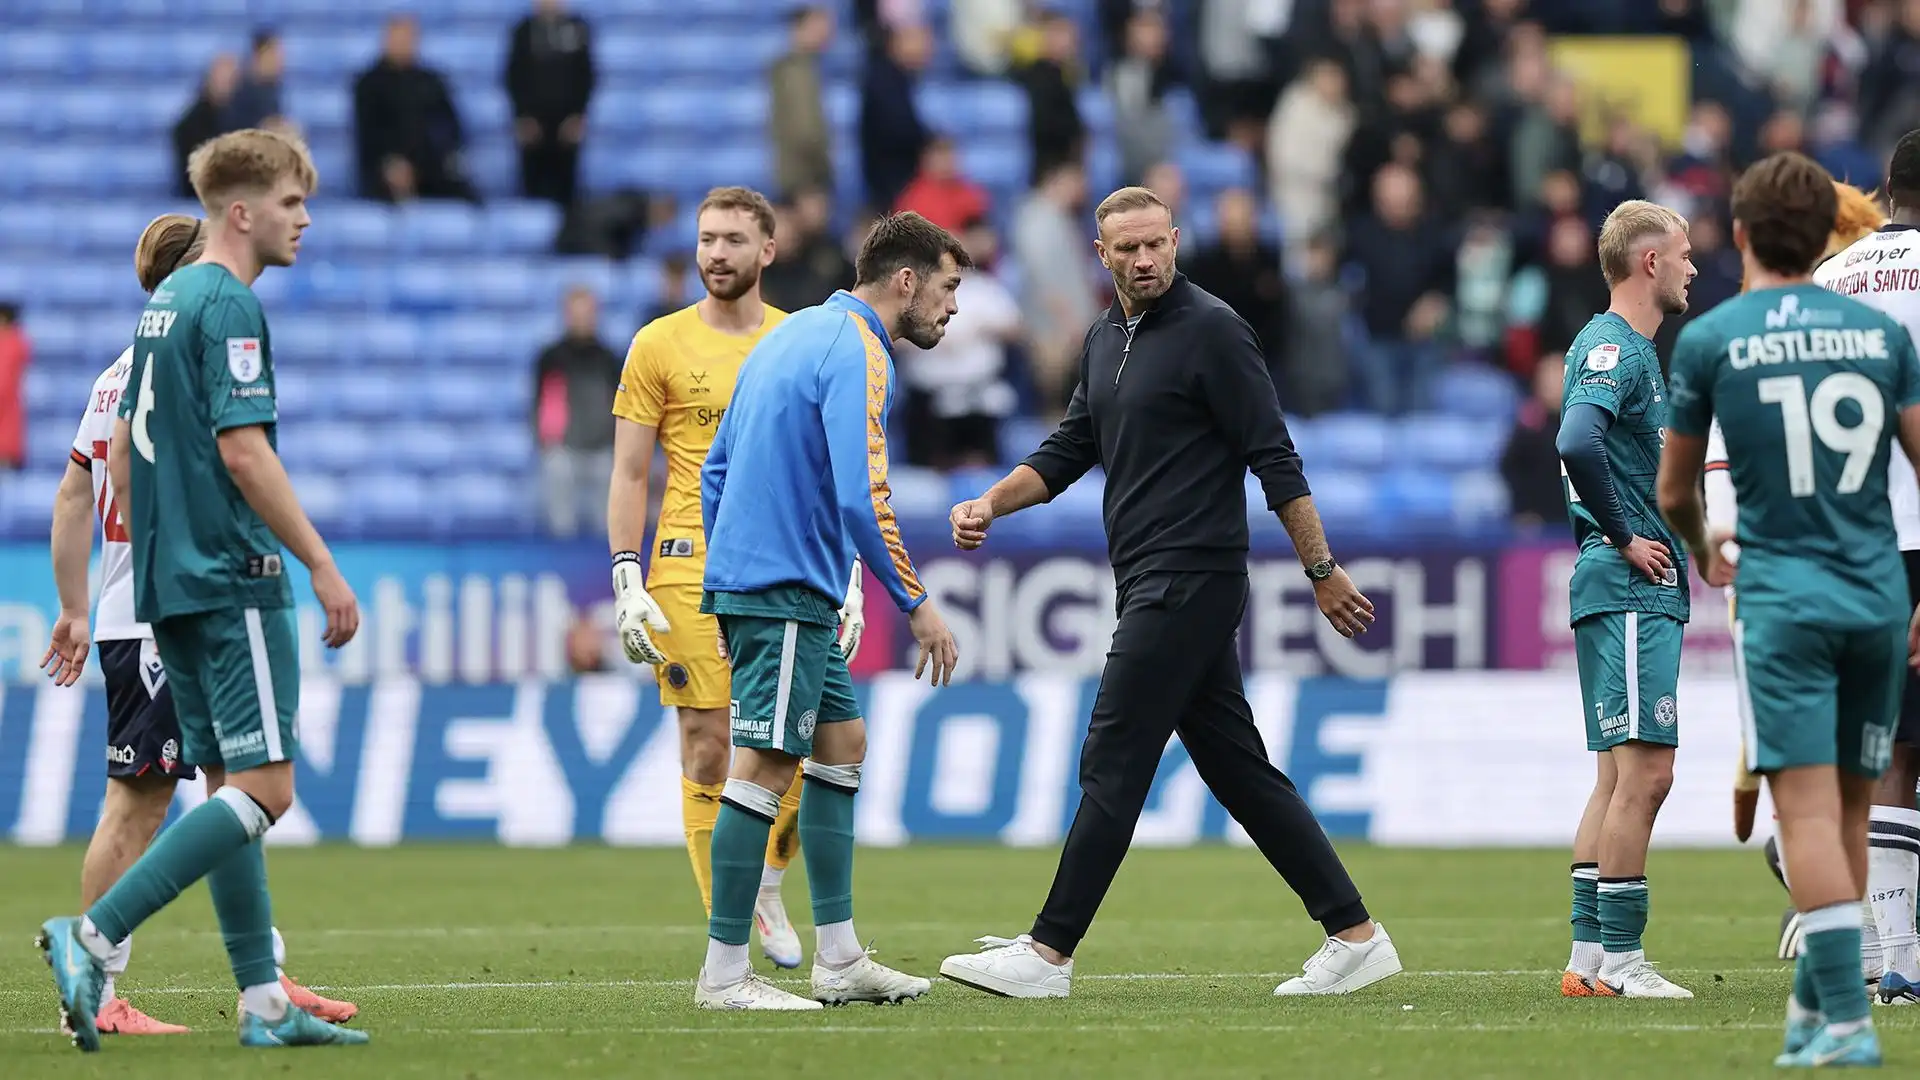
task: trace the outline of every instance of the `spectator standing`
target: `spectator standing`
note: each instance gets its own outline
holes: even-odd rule
[[[612,408],[620,377],[622,359],[599,339],[599,301],[589,289],[577,286],[569,290],[563,302],[565,334],[541,352],[535,366],[534,423],[541,454],[543,501],[548,529],[558,538],[578,535],[584,522],[590,529],[604,520],[606,492],[611,482],[614,421]]]
[[[1035,184],[1058,162],[1084,162],[1086,127],[1079,111],[1075,90],[1080,62],[1079,36],[1073,19],[1064,13],[1054,12],[1045,15],[1041,24],[1040,55],[1020,68],[1016,77],[1028,94],[1032,176]]]
[[[974,74],[986,78],[998,78],[1006,74],[1010,63],[1012,41],[1023,25],[1025,14],[1023,0],[952,0],[949,15],[949,37],[962,64]]]
[[[1321,59],[1308,64],[1298,79],[1283,93],[1267,127],[1267,161],[1270,196],[1291,236],[1300,244],[1335,223],[1338,216],[1341,166],[1358,117],[1349,97],[1346,71],[1333,60]]]
[[[1254,123],[1263,123],[1271,111],[1281,75],[1272,68],[1273,53],[1266,41],[1283,34],[1288,22],[1287,5],[1268,3],[1261,0],[1206,0],[1200,5],[1197,48],[1200,65],[1199,103],[1207,137],[1257,145],[1244,131]]]
[[[1163,161],[1149,167],[1144,176],[1142,185],[1157,195],[1173,215],[1176,222],[1181,222],[1187,194],[1187,185],[1184,173],[1175,162]]]
[[[1165,93],[1173,85],[1173,72],[1169,57],[1169,33],[1164,14],[1155,6],[1135,8],[1124,22],[1124,39],[1121,55],[1110,64],[1106,76],[1106,90],[1113,104],[1116,136],[1118,140],[1123,184],[1137,184],[1150,166],[1166,158],[1173,145],[1172,123],[1164,104]]]
[[[1286,320],[1290,310],[1289,290],[1278,249],[1260,235],[1256,197],[1246,189],[1228,188],[1216,197],[1215,206],[1218,235],[1212,244],[1202,245],[1193,257],[1184,261],[1186,274],[1193,283],[1229,305],[1255,332],[1276,386],[1282,383],[1281,357],[1287,333]]]
[[[1844,4],[1839,0],[1775,0],[1769,3],[1744,3],[1735,8],[1727,38],[1747,71],[1770,88],[1776,102],[1800,110],[1812,101],[1819,89],[1821,70],[1829,41],[1844,20]]]
[[[0,471],[18,470],[25,464],[25,412],[23,385],[31,354],[27,338],[19,323],[18,307],[0,302]]]
[[[762,272],[761,289],[764,302],[785,311],[795,311],[824,302],[834,291],[853,286],[855,268],[831,230],[829,198],[822,189],[800,191],[791,204],[776,209],[775,261]]]
[[[1455,248],[1443,226],[1424,213],[1422,185],[1416,173],[1402,164],[1388,164],[1372,179],[1372,213],[1352,226],[1346,258],[1364,277],[1359,309],[1370,340],[1357,354],[1367,406],[1386,415],[1398,415],[1424,404],[1425,390],[1441,358],[1433,340],[1449,311],[1455,276]]]
[[[1077,356],[1087,328],[1099,311],[1085,256],[1088,237],[1079,217],[1088,192],[1084,169],[1076,160],[1056,163],[1015,214],[1012,243],[1021,281],[1035,385],[1045,409],[1055,416],[1064,408],[1076,373]]]
[[[990,204],[985,190],[961,174],[954,143],[945,136],[936,136],[928,142],[922,154],[919,172],[900,196],[895,206],[895,211],[914,211],[946,230],[955,233],[986,216]]]
[[[422,198],[452,198],[478,202],[478,195],[467,178],[463,162],[464,134],[448,83],[440,73],[418,63],[419,26],[411,15],[394,15],[385,24],[382,53],[356,80],[354,90],[355,128],[361,197],[391,202]]]
[[[1311,237],[1306,244],[1301,279],[1289,285],[1290,309],[1286,319],[1286,339],[1282,351],[1282,377],[1276,380],[1288,413],[1309,416],[1341,407],[1348,396],[1349,373],[1346,334],[1350,305],[1347,292],[1339,285],[1339,247],[1330,230]]]
[[[278,35],[271,31],[259,31],[253,36],[248,67],[228,105],[227,130],[287,126],[282,93],[285,58],[283,43]]]
[[[1920,126],[1920,0],[1900,0],[1896,8],[1892,28],[1875,50],[1859,81],[1860,138],[1884,158],[1904,132]]]
[[[825,115],[820,58],[833,40],[832,14],[824,7],[810,6],[795,9],[789,16],[789,50],[773,64],[767,79],[770,96],[770,127],[774,141],[775,173],[779,191],[790,195],[806,189],[834,190],[831,132]]]
[[[1513,522],[1519,529],[1536,530],[1548,525],[1565,525],[1567,521],[1565,494],[1557,446],[1566,358],[1562,350],[1539,356],[1531,381],[1532,395],[1521,403],[1500,459],[1500,472],[1508,488]]]
[[[176,162],[175,195],[193,199],[194,193],[188,179],[186,159],[201,144],[228,132],[229,109],[239,86],[241,74],[237,60],[229,54],[218,54],[210,63],[197,96],[171,130]]]
[[[1479,103],[1464,99],[1447,107],[1439,136],[1428,145],[1425,171],[1434,211],[1443,220],[1462,220],[1469,211],[1510,206],[1509,177],[1505,154],[1491,136],[1486,110]]]
[[[1579,95],[1577,86],[1565,75],[1551,74],[1539,103],[1525,105],[1509,148],[1512,191],[1520,198],[1530,199],[1539,189],[1546,174],[1562,169],[1578,171],[1583,163],[1579,126]]]
[[[578,164],[591,100],[596,81],[590,25],[581,16],[565,11],[562,0],[536,0],[533,11],[519,22],[513,30],[505,74],[506,89],[514,112],[514,135],[520,151],[521,189],[525,196],[570,206],[577,191]]]
[[[1546,306],[1539,325],[1539,347],[1545,351],[1564,352],[1595,314],[1606,310],[1611,301],[1609,290],[1596,257],[1593,234],[1586,223],[1576,218],[1561,218],[1554,223],[1548,234],[1544,272],[1546,287]]]
[[[945,337],[931,350],[902,353],[902,380],[906,384],[907,456],[912,463],[942,469],[990,466],[999,460],[999,425],[1017,407],[1017,395],[1005,378],[1008,346],[1020,338],[1022,325],[1019,303],[992,270],[998,256],[998,239],[990,225],[978,219],[961,231],[961,239],[975,265],[964,272],[956,294],[957,313],[949,320]]]
[[[931,135],[918,113],[914,92],[920,73],[931,59],[932,39],[925,26],[911,24],[877,30],[878,43],[869,52],[862,83],[859,135],[863,176],[870,205],[883,208],[894,205],[917,171],[922,152]]]

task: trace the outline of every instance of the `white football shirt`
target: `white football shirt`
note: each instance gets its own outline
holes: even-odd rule
[[[133,352],[131,346],[95,381],[87,409],[80,423],[72,447],[72,462],[90,470],[95,504],[103,528],[100,583],[92,635],[96,641],[152,639],[151,628],[135,619],[130,541],[118,509],[108,471],[108,451],[121,399],[129,381]]]
[[[1904,225],[1887,225],[1831,257],[1816,270],[1813,280],[1821,286],[1874,307],[1897,320],[1920,344],[1920,230]],[[1899,545],[1902,551],[1920,549],[1920,484],[1896,436],[1890,453],[1889,490]]]

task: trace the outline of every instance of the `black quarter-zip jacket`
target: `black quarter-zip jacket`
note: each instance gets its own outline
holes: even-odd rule
[[[1251,328],[1226,304],[1177,273],[1168,291],[1130,331],[1118,302],[1088,330],[1080,358],[1080,379],[1061,424],[1024,463],[1040,474],[1052,499],[1097,464],[1106,470],[1103,510],[1110,560],[1120,582],[1148,571],[1246,571],[1249,539],[1244,478],[1249,468],[1258,477],[1271,510],[1310,493],[1299,456],[1293,446],[1260,344]]]

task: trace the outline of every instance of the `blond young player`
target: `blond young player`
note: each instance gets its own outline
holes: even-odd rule
[[[774,214],[766,197],[746,187],[724,187],[711,190],[698,208],[696,261],[707,295],[697,303],[649,322],[633,338],[616,397],[615,468],[608,501],[608,531],[622,644],[630,661],[654,666],[664,704],[676,707],[681,735],[683,822],[688,852],[704,906],[712,911],[711,842],[731,758],[729,735],[730,670],[715,617],[700,611],[706,554],[701,512],[700,473],[746,356],[787,314],[762,302],[759,275],[775,256]],[[801,787],[796,773],[769,839],[754,921],[766,956],[780,968],[797,968],[802,958],[800,941],[786,914],[779,887],[797,846],[797,816]],[[646,549],[647,488],[656,442],[664,448],[668,469],[650,563],[642,583],[640,551]],[[841,646],[851,658],[864,625],[857,572],[842,620]]]

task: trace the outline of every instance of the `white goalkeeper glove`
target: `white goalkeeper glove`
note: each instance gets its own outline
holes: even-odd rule
[[[838,611],[839,625],[837,643],[846,661],[851,664],[858,652],[865,625],[863,591],[863,575],[861,565],[857,560],[853,567],[844,606]]]
[[[666,658],[654,642],[651,634],[669,632],[669,623],[658,605],[642,586],[639,556],[633,552],[620,552],[613,557],[613,583],[616,600],[615,617],[617,630],[626,656],[632,663],[654,665],[664,664]]]

